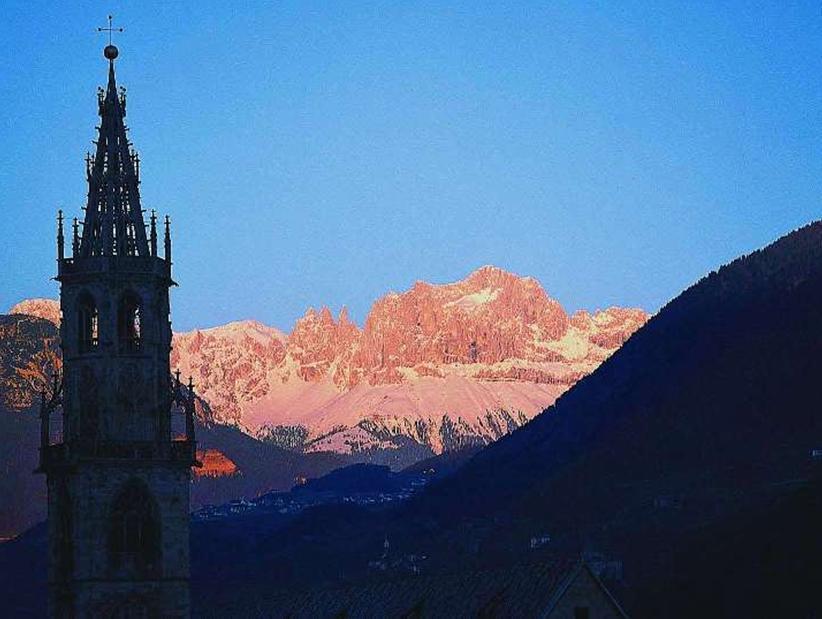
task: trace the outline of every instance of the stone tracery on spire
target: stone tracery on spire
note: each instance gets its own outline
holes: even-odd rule
[[[124,89],[117,90],[114,61],[118,54],[116,46],[110,45],[105,48],[105,55],[109,60],[109,71],[107,89],[98,91],[98,109],[101,119],[95,153],[88,161],[88,195],[79,256],[118,255],[149,256],[149,249],[139,191],[138,157],[127,137],[127,130],[125,126],[126,102]]]

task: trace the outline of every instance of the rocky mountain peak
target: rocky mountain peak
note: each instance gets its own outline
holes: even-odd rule
[[[348,310],[346,306],[342,306],[338,315],[337,321],[340,326],[346,328],[350,325],[356,327],[356,325],[350,319]]]
[[[60,307],[59,302],[53,299],[39,298],[33,298],[24,300],[16,304],[9,310],[8,314],[20,314],[38,317],[46,320],[58,326],[60,322]]]
[[[261,428],[275,429],[270,435],[297,435],[318,441],[316,449],[346,450],[352,445],[385,444],[386,437],[404,435],[437,451],[469,439],[484,441],[500,436],[552,403],[558,395],[594,369],[644,323],[648,316],[642,310],[613,307],[596,312],[580,311],[569,317],[560,304],[548,295],[537,280],[485,265],[459,281],[439,285],[418,281],[406,292],[388,294],[375,301],[361,330],[342,307],[336,320],[328,307],[309,308],[288,335],[254,320],[241,320],[217,327],[174,334],[171,363],[186,375],[192,375],[215,418],[254,430]],[[15,311],[54,318],[60,315],[55,301],[36,299],[16,305]]]

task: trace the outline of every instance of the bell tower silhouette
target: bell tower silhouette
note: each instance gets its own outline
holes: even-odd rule
[[[171,337],[169,288],[175,285],[171,277],[171,240],[169,219],[165,219],[163,256],[157,254],[157,216],[152,212],[147,232],[140,200],[140,162],[127,137],[125,90],[116,88],[115,67],[118,49],[110,42],[103,52],[109,64],[107,88],[98,90],[99,127],[95,153],[86,157],[88,194],[83,223],[73,220],[70,258],[66,256],[62,212],[58,216],[57,253],[60,290],[63,369],[49,393],[42,393],[40,472],[47,476],[49,553],[49,616],[62,618],[111,617],[189,617],[189,492],[191,467],[197,465],[194,431],[194,390],[169,372]],[[52,423],[51,411],[62,408],[61,423]]]

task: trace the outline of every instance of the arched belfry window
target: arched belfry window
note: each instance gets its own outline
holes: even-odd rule
[[[132,293],[126,293],[121,299],[118,306],[118,337],[121,350],[130,351],[135,351],[140,349],[142,336],[141,325],[141,305],[139,297]]]
[[[161,533],[158,506],[145,483],[137,479],[132,479],[126,483],[114,499],[110,515],[108,544],[109,567],[116,572],[120,571],[144,576],[157,575],[160,569],[161,555]]]
[[[98,343],[98,311],[94,299],[89,294],[85,294],[80,297],[78,307],[78,327],[79,349],[81,353],[88,352],[96,348]]]

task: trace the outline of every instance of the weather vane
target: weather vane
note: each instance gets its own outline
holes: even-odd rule
[[[113,32],[124,32],[124,28],[121,27],[117,28],[113,27],[113,16],[108,14],[108,27],[98,27],[97,32],[108,32],[109,43],[104,50],[104,56],[110,60],[114,60],[117,57],[118,53],[117,47],[113,45],[112,38]]]

